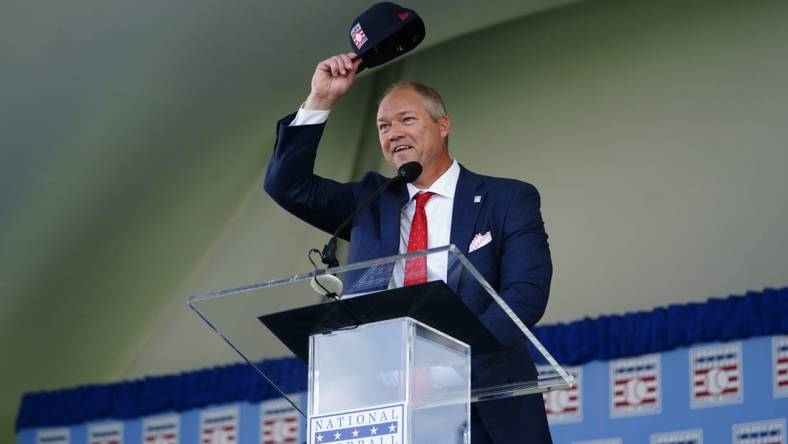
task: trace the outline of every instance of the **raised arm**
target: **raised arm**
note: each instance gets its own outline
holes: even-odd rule
[[[272,157],[269,163],[263,187],[269,195],[287,211],[316,227],[330,233],[352,212],[355,205],[357,191],[353,184],[344,184],[317,176],[313,172],[317,150],[324,127],[324,123],[299,125],[297,115],[293,114],[279,121],[277,128],[277,139]],[[334,105],[351,87],[361,59],[350,53],[333,56],[320,62],[316,67],[312,79],[310,92],[301,110],[316,111],[329,111]],[[341,237],[347,238],[347,233]]]

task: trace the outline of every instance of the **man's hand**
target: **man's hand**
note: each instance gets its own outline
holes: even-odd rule
[[[336,55],[320,62],[316,68],[311,81],[311,91],[303,106],[307,110],[329,110],[351,87],[357,70],[362,61],[354,52]]]

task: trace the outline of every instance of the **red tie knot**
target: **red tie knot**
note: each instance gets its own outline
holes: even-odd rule
[[[424,208],[427,202],[435,193],[429,192],[419,192],[419,193],[415,195],[416,203],[416,207],[419,208]]]

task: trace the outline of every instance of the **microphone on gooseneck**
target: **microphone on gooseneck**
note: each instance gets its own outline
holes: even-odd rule
[[[422,171],[422,165],[415,161],[404,164],[399,167],[397,175],[387,180],[376,192],[372,194],[360,205],[356,209],[333,233],[332,237],[324,247],[321,253],[322,262],[329,267],[335,267],[339,265],[336,255],[337,242],[338,236],[354,219],[359,212],[366,207],[385,190],[390,186],[397,183],[408,183],[412,182],[418,178]]]
[[[397,175],[389,179],[362,203],[358,205],[351,215],[337,228],[330,239],[325,245],[321,251],[314,249],[310,250],[310,260],[314,264],[311,258],[311,253],[315,252],[319,253],[323,264],[330,268],[337,267],[339,263],[336,257],[338,235],[353,221],[355,217],[361,210],[365,208],[386,189],[394,184],[412,182],[418,178],[422,171],[422,167],[420,163],[413,161],[404,164],[398,168]],[[341,281],[338,286],[339,291],[336,291],[337,287],[336,283],[332,283],[330,290],[321,285],[320,279],[316,285],[321,289],[315,288],[319,293],[325,291],[325,295],[338,294],[341,290]]]

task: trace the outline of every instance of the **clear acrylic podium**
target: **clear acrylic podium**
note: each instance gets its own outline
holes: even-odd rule
[[[454,245],[305,273],[191,297],[188,304],[209,327],[260,374],[276,392],[308,419],[307,443],[347,442],[384,434],[391,443],[470,443],[469,404],[500,398],[536,394],[572,386],[572,376],[559,365],[517,316],[516,305],[511,308]],[[447,280],[406,287],[402,285],[406,260],[446,261]],[[535,371],[533,361],[553,367],[549,377],[540,378]],[[308,403],[304,407],[300,393],[308,390]],[[280,365],[270,365],[273,358],[287,358]]]

